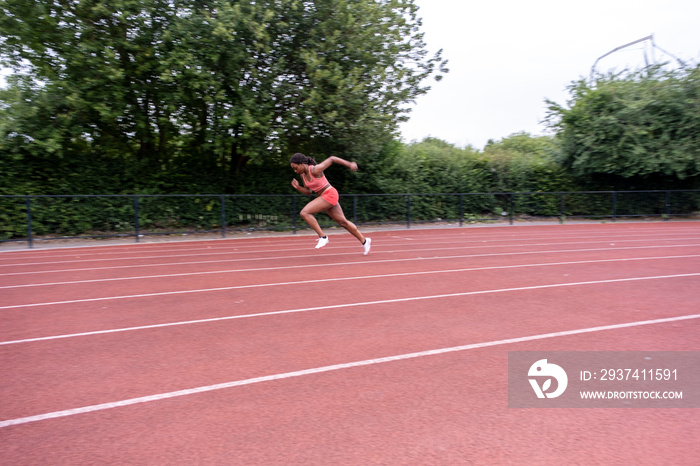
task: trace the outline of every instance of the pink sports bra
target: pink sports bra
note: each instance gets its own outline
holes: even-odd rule
[[[317,193],[330,184],[324,174],[319,178],[315,178],[310,172],[310,167],[308,172],[304,174],[304,183],[307,188]]]

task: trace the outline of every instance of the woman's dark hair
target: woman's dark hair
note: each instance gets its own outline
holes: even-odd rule
[[[300,153],[296,153],[291,156],[290,160],[290,164],[292,163],[299,164],[316,165],[317,163],[313,158],[303,155],[305,154]]]

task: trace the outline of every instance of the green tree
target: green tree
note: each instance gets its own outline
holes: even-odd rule
[[[164,170],[232,177],[250,163],[283,162],[290,151],[303,151],[316,156],[378,154],[396,131],[398,122],[406,118],[406,104],[429,90],[425,79],[447,71],[440,52],[429,58],[420,29],[419,11],[413,0],[262,0],[0,0],[0,61],[25,79],[12,81],[10,86],[21,86],[26,99],[6,101],[0,115],[4,150],[14,153],[17,160],[34,150],[47,159],[89,154],[96,164],[107,158],[133,163],[139,176],[152,176]],[[49,124],[34,129],[25,119],[38,115]]]
[[[569,88],[571,99],[566,107],[549,101],[548,125],[555,130],[561,145],[560,162],[576,176],[602,180],[611,185],[631,188],[676,186],[697,184],[700,173],[700,67],[666,71],[660,66],[622,75],[601,76],[592,84],[583,79],[572,83]]]

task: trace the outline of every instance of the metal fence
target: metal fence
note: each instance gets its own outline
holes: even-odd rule
[[[35,241],[87,238],[133,237],[136,242],[147,235],[218,233],[223,237],[232,232],[261,230],[296,231],[307,227],[297,214],[309,198],[299,195],[42,195],[0,196],[0,242],[22,241],[32,248]],[[533,219],[554,218],[563,223],[568,219],[584,218],[615,221],[624,218],[653,218],[669,220],[675,217],[692,217],[700,214],[700,190],[657,190],[651,191],[533,192],[497,193],[365,194],[347,194],[340,197],[347,218],[359,225],[400,224],[410,229],[413,224],[431,222],[475,223],[480,222],[506,222],[510,224]],[[334,225],[330,219],[318,216],[322,226]]]

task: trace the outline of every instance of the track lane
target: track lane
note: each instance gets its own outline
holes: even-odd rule
[[[614,261],[607,259],[580,262],[485,266],[473,265],[463,269],[435,268],[402,272],[386,274],[373,270],[349,276],[349,271],[341,268],[329,277],[318,271],[300,276],[283,276],[277,280],[269,274],[248,274],[251,282],[243,285],[237,276],[230,284],[219,280],[215,283],[203,282],[190,284],[190,288],[139,294],[137,289],[129,289],[133,294],[87,297],[81,288],[77,288],[78,297],[62,294],[60,298],[51,288],[63,289],[67,287],[41,287],[43,292],[27,297],[24,289],[4,290],[6,295],[14,295],[21,303],[0,306],[0,311],[4,324],[0,330],[0,341],[46,336],[45,328],[53,328],[56,333],[74,333],[121,327],[127,327],[237,315],[257,314],[268,309],[273,312],[290,307],[288,303],[312,303],[312,307],[328,306],[421,296],[487,291],[491,289],[512,288],[603,280],[613,280],[693,273],[700,271],[700,257],[692,256]],[[197,288],[196,285],[205,286],[217,285],[213,288]],[[30,298],[36,300],[35,305],[25,302]],[[99,294],[101,287],[89,287]],[[43,299],[63,299],[58,301],[43,301]]]
[[[480,260],[491,255],[497,259],[501,255],[503,260],[511,253],[517,261],[518,256],[527,256],[533,254],[543,254],[552,250],[543,249],[524,251],[517,248],[523,245],[518,245],[512,249],[505,250],[492,248],[476,254],[455,254],[457,248],[453,248],[448,255],[435,257],[423,257],[420,251],[405,251],[411,253],[406,255],[389,252],[373,254],[371,259],[354,257],[351,261],[339,262],[337,258],[330,261],[323,257],[306,255],[302,260],[286,260],[278,256],[274,266],[264,267],[257,263],[249,264],[238,262],[234,267],[225,269],[217,268],[195,270],[179,267],[180,271],[174,274],[172,266],[157,269],[149,268],[149,274],[138,273],[139,268],[122,266],[116,269],[78,271],[72,274],[68,271],[56,271],[57,275],[53,277],[44,272],[39,276],[24,272],[13,274],[0,275],[0,291],[8,304],[12,304],[11,299],[13,287],[46,285],[50,287],[52,283],[67,284],[75,281],[77,286],[86,283],[99,283],[102,279],[106,285],[118,287],[120,281],[136,280],[140,276],[150,280],[164,279],[165,280],[191,278],[202,280],[206,274],[224,274],[219,277],[242,270],[246,272],[254,272],[258,270],[283,275],[288,266],[293,273],[295,269],[309,267],[327,267],[326,272],[332,267],[344,270],[355,264],[359,266],[370,263],[380,267],[385,264],[391,267],[393,262],[402,261],[406,263],[419,261],[424,262],[433,259],[442,259],[453,258],[457,260],[466,259]],[[621,248],[613,245],[605,248],[594,248],[582,251],[614,254]],[[648,246],[636,246],[621,249],[630,252],[644,250],[665,249],[653,244]],[[693,250],[694,245],[666,245],[665,247],[674,251]],[[147,287],[151,284],[131,282],[124,285],[131,289],[135,286]],[[694,249],[700,251],[700,241]],[[563,249],[568,252],[577,250]],[[530,257],[522,257],[527,261]]]
[[[448,228],[437,230],[411,230],[394,232],[388,231],[372,233],[388,240],[397,242],[416,241],[426,241],[432,243],[457,240],[461,243],[482,243],[491,244],[508,243],[514,241],[545,242],[560,239],[583,239],[600,240],[648,238],[652,235],[659,239],[672,239],[692,233],[697,233],[695,223],[687,224],[668,224],[656,229],[646,225],[629,228],[633,225],[607,225],[605,231],[601,233],[599,224],[592,229],[579,225],[565,225],[542,227],[491,227],[487,230],[464,228]],[[153,256],[177,253],[184,254],[196,254],[206,252],[264,251],[272,247],[276,249],[292,249],[297,248],[308,249],[313,246],[314,237],[306,234],[269,238],[244,238],[166,243],[139,243],[115,245],[86,246],[61,249],[43,249],[0,251],[0,264],[13,263],[17,265],[35,260],[58,261],[62,258],[68,260],[80,258],[91,259],[101,257],[106,259],[148,255]],[[330,235],[334,245],[339,241],[355,243],[344,234],[335,233]],[[555,234],[553,228],[557,229]]]
[[[0,442],[0,452],[23,458],[23,464],[42,464],[49,452],[57,464],[74,464],[86,458],[133,464],[174,463],[182,462],[263,464],[394,463],[398,457],[410,462],[455,464],[532,461],[538,463],[589,463],[690,464],[696,458],[698,429],[693,410],[630,409],[626,410],[515,410],[507,408],[507,350],[539,350],[555,351],[596,348],[603,350],[647,349],[651,340],[658,350],[677,350],[680,342],[694,341],[700,328],[696,323],[678,328],[635,328],[547,340],[535,343],[488,348],[294,378],[5,428],[0,431],[0,438],[25,440],[21,443]]]
[[[569,329],[696,314],[691,284],[698,278],[656,280],[647,292],[638,292],[639,285],[632,282],[605,283],[555,289],[507,291],[499,297],[489,294],[438,298],[420,301],[353,306],[261,318],[220,321],[187,326],[147,329],[140,331],[0,346],[0,361],[6,361],[16,367],[0,367],[13,373],[13,384],[0,391],[1,398],[13,401],[3,406],[2,418],[14,417],[70,408],[70,402],[86,405],[113,401],[115,393],[121,394],[120,399],[147,395],[151,392],[163,392],[314,367],[479,342],[524,336],[523,328],[534,334],[558,332]],[[680,303],[670,309],[666,304],[671,296]],[[633,293],[624,303],[618,299]]]
[[[402,269],[435,260],[459,260],[466,259],[482,261],[488,260],[501,261],[508,257],[509,262],[529,264],[532,255],[537,255],[540,260],[557,261],[556,256],[569,255],[574,258],[596,257],[604,255],[610,258],[641,257],[681,254],[689,254],[700,251],[700,242],[684,244],[620,246],[608,245],[598,248],[517,250],[502,252],[490,252],[487,248],[480,252],[463,254],[459,250],[442,255],[424,255],[419,256],[390,252],[373,254],[370,260],[351,258],[347,261],[329,262],[321,259],[317,256],[307,255],[301,258],[286,259],[281,257],[274,264],[242,263],[231,264],[226,261],[205,261],[192,264],[152,264],[147,267],[121,266],[102,267],[82,269],[63,269],[0,273],[0,290],[15,287],[27,287],[58,283],[89,283],[113,280],[132,280],[179,276],[273,271],[278,270],[303,271],[308,268],[328,268],[360,266],[370,263],[375,267],[393,268],[396,262],[401,262]]]
[[[700,452],[696,440],[700,433],[693,410],[510,410],[506,408],[507,352],[504,347],[473,350],[268,382],[16,426],[0,428],[0,457],[28,464],[45,464],[48,457],[58,464],[76,464],[87,460],[147,465],[160,462],[288,464],[297,460],[302,463],[396,463],[397,457],[413,463],[603,462],[635,464],[691,464]],[[115,401],[115,396],[153,394],[155,390],[257,374],[387,354],[479,342],[573,326],[634,321],[645,317],[697,312],[697,276],[631,282],[602,283],[438,298],[414,303],[404,302],[206,323],[178,328],[165,328],[0,347],[0,364],[7,362],[19,381],[0,397],[13,403],[7,409],[80,407],[77,402]],[[698,319],[509,345],[509,349],[540,350],[698,350]],[[138,318],[139,309],[151,319],[200,311],[202,300],[187,300],[149,298],[98,303],[107,324]],[[533,274],[529,267],[519,268],[520,274],[499,277],[495,270],[456,273],[449,281],[465,285],[538,282],[565,272],[562,264],[557,270]],[[694,259],[673,257],[646,268],[647,259],[621,270],[604,263],[575,266],[571,271],[579,276],[676,271],[676,265],[696,269]],[[45,307],[53,325],[80,326],[88,322],[89,302]],[[419,281],[391,282],[394,278],[368,293],[423,290]],[[231,307],[235,293],[221,291],[205,301],[219,312]],[[24,310],[11,325],[30,325],[42,312]],[[490,256],[477,260],[481,266],[498,266],[498,257]],[[423,263],[411,261],[396,266],[404,273],[406,264],[420,272]],[[340,256],[324,250],[316,259],[335,260]],[[345,287],[346,296],[366,292],[356,287]],[[502,265],[518,258],[511,248]],[[273,297],[261,296],[258,302],[275,305]],[[296,285],[304,291],[314,292],[314,286]],[[13,315],[0,310],[0,320]],[[85,305],[84,314],[72,312]],[[283,299],[297,298],[285,292]],[[652,231],[634,228],[640,234]]]
[[[57,268],[70,269],[71,264],[91,264],[90,269],[107,269],[111,267],[151,267],[160,265],[156,261],[165,262],[164,266],[170,265],[201,264],[221,262],[238,263],[247,261],[256,262],[302,259],[321,256],[332,261],[341,256],[357,257],[361,251],[355,241],[342,237],[320,251],[314,251],[310,245],[298,242],[286,246],[282,243],[251,249],[231,251],[226,246],[216,247],[219,243],[214,243],[205,250],[182,250],[174,251],[167,249],[144,252],[135,247],[125,249],[115,257],[99,258],[86,253],[79,253],[73,257],[64,257],[60,259],[49,256],[42,260],[40,255],[29,260],[17,258],[13,261],[0,262],[0,277],[7,275],[6,270],[17,273],[32,273],[44,272],[48,273]],[[514,240],[471,238],[466,232],[443,235],[436,239],[427,238],[407,240],[401,237],[390,236],[386,233],[379,235],[375,246],[381,246],[384,253],[419,253],[457,249],[464,251],[503,247],[508,248],[538,247],[543,248],[559,245],[569,245],[580,248],[589,245],[596,247],[609,246],[611,241],[630,245],[653,245],[672,244],[679,241],[700,243],[700,238],[692,235],[650,237],[646,235],[612,238],[583,236],[568,238],[564,236],[532,240],[527,238]]]

